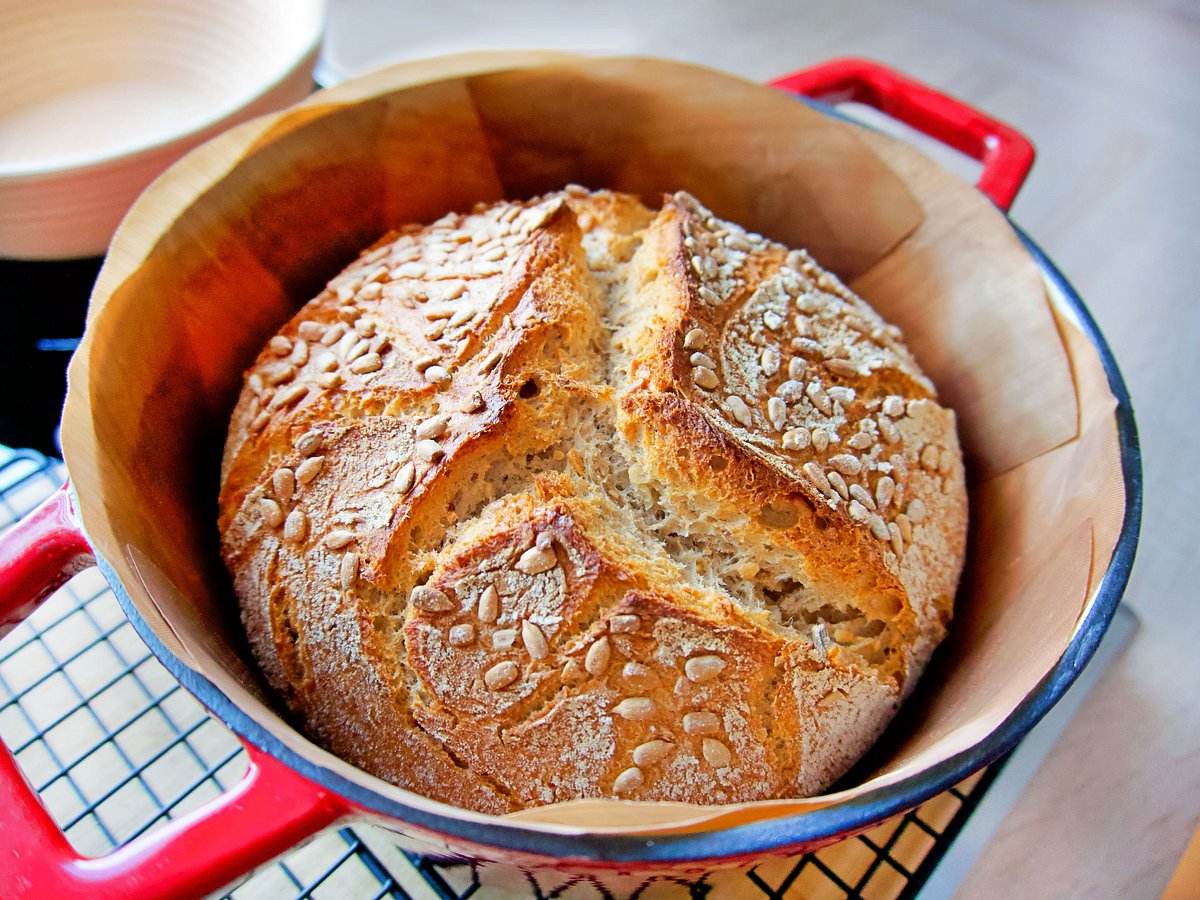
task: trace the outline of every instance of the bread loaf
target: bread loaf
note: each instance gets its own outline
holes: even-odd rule
[[[582,797],[721,803],[814,794],[838,778],[881,733],[945,632],[964,555],[967,503],[955,423],[893,327],[810,258],[715,217],[688,194],[676,194],[655,212],[629,196],[571,188],[527,202],[501,202],[387,235],[340,274],[271,339],[249,370],[231,421],[222,467],[219,530],[250,644],[267,679],[317,742],[368,772],[435,799],[491,814]]]

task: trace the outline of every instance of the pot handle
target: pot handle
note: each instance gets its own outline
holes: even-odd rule
[[[976,186],[1003,211],[1008,211],[1034,163],[1035,150],[1028,138],[1010,126],[958,100],[873,61],[853,58],[834,60],[772,80],[771,85],[817,100],[833,103],[852,101],[868,105],[984,164]]]
[[[237,785],[187,815],[166,823],[100,858],[83,858],[73,849],[6,746],[0,741],[0,884],[6,897],[81,900],[95,898],[196,898],[213,892],[351,813],[347,802],[243,740],[250,758],[247,772]],[[56,588],[95,561],[81,529],[68,483],[0,537],[0,634],[13,628]]]

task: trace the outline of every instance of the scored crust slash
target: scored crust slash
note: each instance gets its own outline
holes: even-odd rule
[[[968,504],[955,421],[893,328],[810,257],[715,217],[686,193],[667,197],[658,212],[627,195],[571,187],[530,201],[496,203],[387,235],[332,281],[269,341],[249,371],[232,417],[222,467],[219,529],[252,647],[264,674],[316,740],[368,772],[438,800],[493,814],[584,797],[719,803],[811,795],[830,785],[876,740],[945,633],[964,555]]]

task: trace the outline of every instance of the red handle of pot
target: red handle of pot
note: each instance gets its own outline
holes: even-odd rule
[[[92,565],[94,558],[80,528],[69,489],[64,485],[0,537],[0,638],[27,617],[47,597],[74,575]]]
[[[0,893],[9,898],[135,898],[139,899],[198,897],[211,893],[349,814],[346,802],[248,743],[250,765],[238,785],[187,815],[167,823],[100,858],[83,858],[73,849],[6,746],[0,743]],[[8,631],[57,587],[94,560],[76,515],[68,484],[63,486],[21,521],[0,535],[0,620]]]
[[[1035,153],[1032,143],[1014,128],[958,100],[875,62],[861,59],[839,59],[772,80],[771,85],[815,99],[832,103],[853,101],[868,105],[984,164],[976,186],[1001,209],[1008,211],[1033,165]]]

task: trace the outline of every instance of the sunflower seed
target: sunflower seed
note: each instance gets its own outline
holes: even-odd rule
[[[716,369],[716,363],[708,356],[704,353],[698,351],[691,354],[689,361],[693,367],[702,367],[714,370]]]
[[[327,548],[335,550],[343,548],[356,539],[355,532],[345,529],[335,529],[327,534],[324,541]]]
[[[851,476],[857,475],[862,470],[862,463],[857,457],[850,454],[838,454],[829,458],[829,465],[844,475]]]
[[[487,687],[494,691],[499,691],[516,681],[520,673],[519,667],[513,661],[503,661],[489,668],[484,675],[484,680]]]
[[[856,396],[855,389],[844,386],[835,385],[826,389],[826,392],[833,401],[844,405],[853,402]]]
[[[685,733],[694,735],[714,734],[720,732],[720,721],[716,714],[708,711],[686,713],[683,718],[683,726]]]
[[[639,744],[632,752],[634,762],[640,766],[650,766],[662,761],[673,748],[672,744],[664,740],[656,739]]]
[[[621,772],[616,778],[613,783],[613,790],[615,794],[621,795],[628,794],[634,791],[642,785],[644,780],[643,774],[639,768],[635,767],[630,767]]]
[[[781,359],[779,351],[769,346],[763,350],[760,357],[760,364],[764,374],[769,377],[776,375],[780,371]]]
[[[344,590],[349,590],[353,585],[358,577],[359,569],[359,558],[357,553],[349,552],[342,557],[339,573],[339,578],[341,586]]]
[[[295,471],[297,481],[302,484],[307,484],[319,475],[323,467],[324,456],[312,456],[300,464]]]
[[[450,376],[447,370],[441,365],[432,365],[424,370],[424,376],[427,382],[437,384],[444,384],[450,380]]]
[[[831,488],[830,482],[821,468],[817,463],[811,461],[803,464],[803,471],[810,481],[823,493],[828,493]]]
[[[292,405],[308,394],[310,389],[309,385],[302,383],[296,383],[278,392],[275,396],[270,405],[272,407],[287,407]]]
[[[348,329],[344,322],[336,322],[325,330],[324,334],[320,339],[320,343],[327,347],[331,347],[341,339]]]
[[[612,711],[620,717],[628,720],[641,721],[653,716],[655,709],[654,703],[651,698],[639,696],[626,698],[617,703]]]
[[[307,343],[302,340],[297,340],[288,358],[289,362],[296,366],[302,366],[308,361],[309,355],[309,348]]]
[[[823,351],[821,346],[818,342],[809,338],[799,337],[795,337],[791,342],[793,349],[797,352],[807,357],[814,357],[819,358],[823,356]]]
[[[887,526],[891,544],[894,551],[898,557],[902,556],[904,551],[904,543],[902,533],[896,522],[890,522]]]
[[[926,513],[926,506],[920,498],[915,498],[908,503],[906,510],[907,518],[914,524],[919,524],[925,519]]]
[[[294,377],[295,373],[295,367],[288,363],[284,362],[276,362],[263,367],[261,374],[263,379],[268,386],[276,386],[288,381]]]
[[[418,585],[411,590],[410,601],[415,608],[428,612],[447,612],[455,608],[455,603],[447,594],[442,591],[427,585]]]
[[[698,295],[704,303],[710,306],[717,306],[721,304],[722,300],[720,296],[708,286],[703,285],[698,288]]]
[[[895,481],[889,475],[884,475],[879,480],[876,486],[875,493],[875,498],[880,509],[885,509],[890,505],[895,493]]]
[[[703,350],[707,344],[707,335],[701,328],[693,328],[687,332],[684,338],[683,343],[684,348],[690,350]]]
[[[489,624],[494,623],[499,616],[500,604],[498,591],[494,585],[489,585],[482,593],[479,600],[477,614],[480,621]]]
[[[818,452],[823,453],[828,447],[830,443],[830,439],[829,432],[821,428],[813,428],[810,435],[813,448]]]
[[[414,367],[419,373],[423,373],[425,370],[439,361],[440,357],[436,356],[425,356],[419,357],[413,362]]]
[[[421,423],[416,429],[415,434],[418,439],[435,439],[440,437],[445,433],[449,419],[449,414],[440,414],[432,417]]]
[[[311,456],[320,447],[322,439],[322,435],[319,430],[313,429],[301,435],[294,443],[294,448],[303,456]]]
[[[538,625],[526,619],[522,621],[522,641],[531,658],[535,660],[545,658],[549,653],[549,647],[543,633]]]
[[[876,502],[867,489],[860,484],[856,483],[850,486],[850,495],[855,499],[862,503],[865,508],[872,511],[876,509]]]
[[[693,369],[693,378],[696,385],[702,389],[707,390],[713,390],[718,386],[719,382],[718,378],[713,370],[705,367],[697,367]]]
[[[833,411],[832,402],[824,390],[818,382],[814,381],[808,384],[806,388],[806,394],[821,413],[827,416],[831,415]]]
[[[867,432],[860,431],[853,435],[848,439],[847,444],[850,448],[861,451],[866,450],[873,446],[874,442],[874,438]]]
[[[789,378],[797,381],[802,380],[806,369],[806,365],[803,359],[794,356],[789,362],[788,367]]]
[[[912,522],[906,514],[901,513],[896,516],[895,523],[898,527],[905,543],[911,543],[912,537]]]
[[[890,538],[889,531],[885,522],[878,514],[871,514],[869,518],[869,527],[873,535],[879,539],[887,542]]]
[[[891,443],[895,443],[900,440],[900,434],[899,430],[891,420],[882,415],[877,418],[880,433],[886,442]]]
[[[274,528],[279,527],[284,521],[284,515],[279,503],[269,498],[263,497],[258,502],[261,517],[268,526]]]
[[[871,513],[859,500],[855,499],[850,501],[848,512],[849,516],[855,521],[862,523],[868,523]]]
[[[685,675],[691,682],[698,683],[706,682],[718,676],[727,667],[724,659],[716,655],[706,655],[689,658],[685,663]]]
[[[557,564],[557,557],[553,549],[534,546],[525,551],[515,564],[516,569],[528,575],[537,575],[553,569]]]
[[[477,391],[473,392],[468,402],[464,408],[465,412],[472,413],[482,410],[485,406],[485,402],[481,393]]]
[[[786,431],[782,438],[782,445],[784,450],[802,450],[807,448],[811,441],[809,433],[806,429],[799,428]]]
[[[291,350],[292,346],[289,340],[281,335],[276,335],[269,340],[268,347],[273,353],[279,356],[286,356]]]
[[[821,657],[827,659],[830,642],[826,626],[823,622],[819,622],[812,626],[810,633],[816,650]]]
[[[476,634],[474,625],[470,623],[461,623],[450,628],[448,634],[448,641],[451,646],[460,648],[468,646],[474,642]]]
[[[344,360],[346,364],[350,365],[352,371],[358,371],[352,364],[364,357],[369,353],[370,343],[367,339],[363,338],[355,342],[346,353]]]
[[[611,647],[608,637],[604,636],[593,643],[589,648],[585,656],[584,665],[587,672],[595,677],[601,675],[606,671],[611,655]]]
[[[825,360],[825,365],[832,373],[845,377],[854,377],[860,374],[858,369],[853,363],[846,359],[836,358]]]
[[[563,682],[570,686],[576,686],[582,683],[586,678],[586,674],[577,661],[572,659],[565,664],[560,677]]]
[[[356,374],[363,375],[378,371],[382,368],[383,364],[381,357],[378,353],[369,353],[356,359],[349,364],[350,371]]]
[[[428,439],[424,439],[417,442],[414,449],[417,456],[424,461],[432,463],[441,459],[444,455],[444,450],[438,442]]]
[[[393,484],[394,488],[401,494],[407,494],[412,488],[415,482],[416,473],[414,464],[411,460],[402,465],[398,472]]]
[[[319,386],[327,390],[337,388],[342,382],[342,376],[336,372],[327,372],[319,374],[316,378],[316,381]]]
[[[250,423],[249,428],[252,432],[257,432],[262,430],[270,419],[271,417],[267,411],[263,411],[256,416]]]
[[[737,395],[731,395],[726,398],[725,405],[728,410],[739,423],[746,427],[750,426],[752,421],[750,409],[742,398]]]
[[[849,489],[843,477],[837,471],[828,471],[826,476],[834,490],[844,499],[850,499]]]
[[[732,757],[726,745],[720,741],[712,738],[704,738],[702,744],[702,753],[706,761],[715,768],[723,768],[731,765]]]
[[[624,614],[622,615],[615,615],[610,619],[609,626],[610,633],[631,634],[639,632],[642,624],[641,617],[635,614]]]
[[[286,504],[293,498],[296,483],[294,473],[290,468],[282,467],[274,472],[272,476],[272,483],[275,494],[280,503]]]
[[[299,509],[294,509],[287,517],[284,523],[283,530],[283,540],[293,543],[297,543],[303,539],[307,530],[307,520],[303,511]]]
[[[307,341],[320,341],[325,332],[325,328],[322,324],[312,321],[303,321],[298,326],[298,333],[299,337]]]
[[[768,417],[774,427],[778,431],[782,431],[786,423],[786,418],[787,408],[785,402],[778,397],[770,397],[767,403],[767,411]]]
[[[516,629],[511,628],[507,629],[501,629],[493,632],[492,639],[493,650],[502,651],[511,649],[515,644],[517,633]]]

